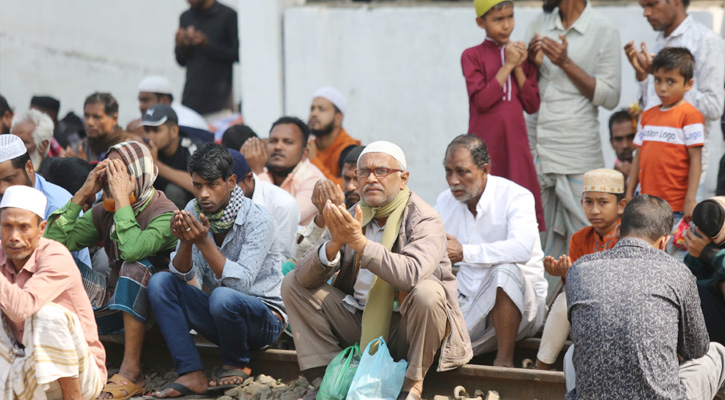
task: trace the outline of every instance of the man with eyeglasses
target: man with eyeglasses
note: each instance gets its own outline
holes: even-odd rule
[[[423,387],[423,379],[440,348],[439,371],[450,370],[466,363],[472,356],[470,342],[456,298],[456,283],[446,251],[446,240],[443,224],[435,210],[407,188],[408,174],[404,152],[391,142],[377,141],[366,147],[358,159],[356,173],[361,198],[358,204],[349,210],[328,200],[323,211],[328,231],[285,278],[282,284],[282,296],[290,319],[300,370],[311,380],[323,375],[327,365],[343,348],[359,342],[361,348],[380,336],[384,337],[394,359],[407,359],[408,365],[399,399],[420,400]],[[336,272],[337,276],[332,285],[326,282]]]
[[[544,321],[548,283],[544,276],[543,253],[538,232],[534,197],[530,191],[509,180],[489,174],[491,162],[484,141],[473,134],[457,136],[449,145],[445,153],[444,166],[449,189],[439,195],[435,207],[443,221],[447,235],[447,251],[451,262],[458,264],[458,300],[471,340],[474,354],[481,354],[498,349],[493,366],[512,367],[515,342],[531,336],[538,332]]]
[[[624,175],[626,183],[631,167],[631,163],[633,159],[633,153],[635,149],[633,142],[636,132],[636,120],[634,120],[627,110],[623,109],[612,114],[609,119],[610,143],[616,154],[614,169],[620,172]]]

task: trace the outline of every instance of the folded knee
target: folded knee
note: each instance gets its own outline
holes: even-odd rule
[[[214,316],[225,315],[231,312],[236,304],[240,302],[239,298],[232,296],[235,291],[227,287],[219,287],[213,290],[209,298],[209,303],[210,313]]]
[[[281,295],[284,301],[287,297],[288,298],[294,294],[299,284],[296,278],[296,271],[294,270],[288,273],[283,279],[281,285]]]
[[[434,280],[425,280],[418,283],[409,294],[411,305],[417,307],[415,308],[430,310],[445,310],[446,302],[445,291],[440,283]]]
[[[158,273],[151,276],[148,282],[148,294],[150,298],[152,298],[162,293],[169,291],[176,284],[179,279],[169,272],[164,271]]]

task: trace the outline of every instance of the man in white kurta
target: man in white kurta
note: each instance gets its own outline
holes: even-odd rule
[[[543,253],[540,243],[533,196],[528,190],[504,178],[489,175],[490,162],[484,143],[474,135],[460,135],[447,148],[445,161],[446,177],[450,188],[439,195],[435,208],[441,216],[448,236],[449,257],[458,267],[458,298],[472,343],[474,354],[481,354],[499,348],[494,365],[513,366],[513,348],[516,341],[534,335],[543,324],[546,309],[545,302],[548,284],[544,276]]]

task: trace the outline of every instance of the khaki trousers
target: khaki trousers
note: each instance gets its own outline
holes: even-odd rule
[[[362,311],[352,312],[345,308],[342,301],[346,294],[329,284],[325,284],[315,289],[305,289],[295,277],[296,271],[292,271],[283,279],[281,291],[292,330],[300,371],[327,366],[340,351],[360,341],[362,315]],[[423,280],[410,292],[401,305],[400,312],[393,312],[387,344],[394,359],[406,359],[408,363],[406,378],[413,380],[422,380],[431,365],[445,335],[447,326],[446,299],[443,287],[435,280]]]

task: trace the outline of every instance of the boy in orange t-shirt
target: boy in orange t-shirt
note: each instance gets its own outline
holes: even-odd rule
[[[641,186],[640,193],[659,196],[668,202],[675,214],[675,227],[683,217],[689,223],[696,203],[696,194],[700,180],[702,149],[704,145],[704,117],[696,108],[684,100],[684,94],[692,88],[695,59],[686,48],[671,47],[662,49],[652,61],[652,67],[655,84],[655,90],[662,104],[649,109],[642,113],[639,128],[634,143],[638,150],[632,163],[626,199],[631,199],[639,182]]]
[[[583,193],[581,202],[586,216],[591,225],[580,230],[571,237],[569,248],[569,255],[563,255],[557,260],[550,256],[544,257],[544,267],[548,274],[564,278],[569,267],[580,257],[591,253],[612,249],[619,239],[619,231],[620,217],[627,202],[624,198],[625,186],[624,176],[621,172],[611,169],[598,169],[586,172],[583,177]],[[562,291],[557,297],[552,305],[544,327],[536,364],[537,369],[548,370],[554,363],[565,342],[569,332],[569,325],[567,317],[567,310],[566,293]]]

